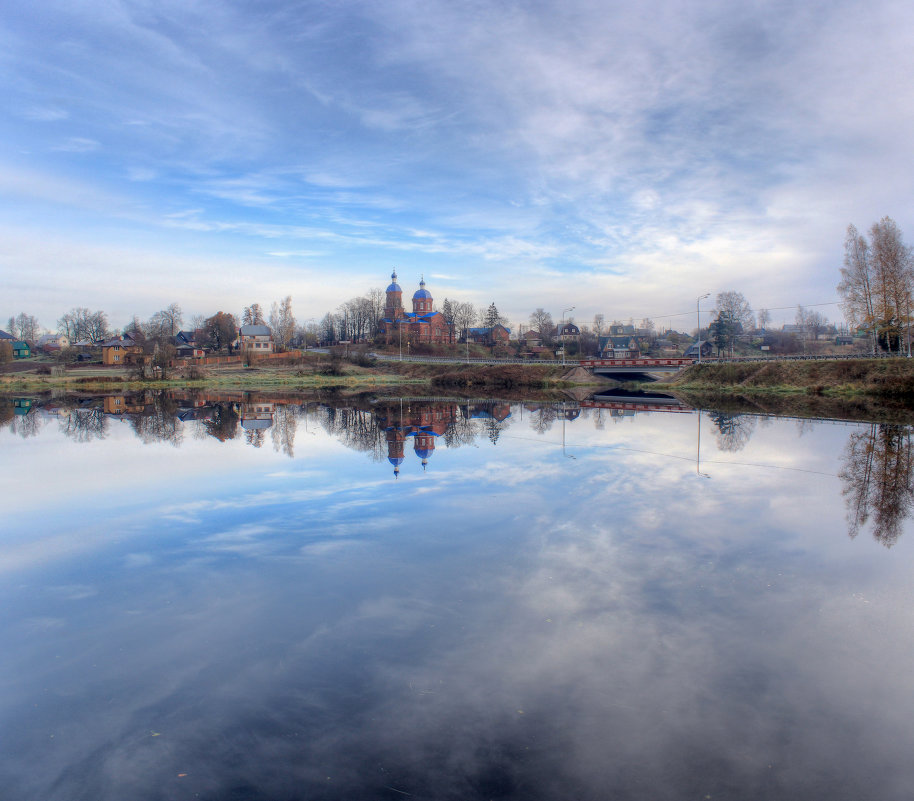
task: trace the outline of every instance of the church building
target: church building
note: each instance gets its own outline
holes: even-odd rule
[[[426,288],[424,277],[420,280],[419,288],[412,297],[412,312],[404,311],[402,300],[402,290],[397,281],[396,271],[391,274],[391,284],[387,287],[384,315],[380,323],[380,333],[388,344],[404,339],[408,343],[450,344],[456,342],[454,324],[447,322],[442,314],[434,309],[434,302],[431,294]]]

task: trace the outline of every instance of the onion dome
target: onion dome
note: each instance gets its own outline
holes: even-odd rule
[[[424,276],[420,281],[420,288],[413,294],[413,299],[431,299],[432,295],[425,287]]]
[[[386,292],[402,292],[401,287],[397,283],[397,276],[395,270],[391,273],[391,284],[387,287]]]

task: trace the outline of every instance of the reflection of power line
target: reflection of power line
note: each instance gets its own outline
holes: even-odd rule
[[[728,465],[797,472],[832,477],[837,477],[837,474],[801,468],[759,463],[751,463],[721,460],[705,459],[705,464]],[[639,454],[655,456],[692,463],[696,460],[691,456],[685,456],[643,449],[632,448],[619,445],[607,445],[592,444],[575,446],[581,449],[607,449]],[[502,435],[506,438],[532,442],[539,444],[552,446],[558,448],[562,448],[562,443],[550,440],[512,435]]]

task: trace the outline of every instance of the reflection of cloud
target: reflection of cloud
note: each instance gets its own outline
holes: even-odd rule
[[[63,599],[70,601],[82,600],[88,598],[98,595],[98,590],[94,585],[74,584],[70,585],[59,586],[51,588],[52,592]]]
[[[155,557],[149,553],[132,553],[126,555],[124,558],[124,567],[127,569],[136,569],[146,567],[154,563]]]
[[[57,151],[75,153],[88,153],[99,149],[100,145],[98,141],[92,139],[79,137],[73,137],[51,148]]]

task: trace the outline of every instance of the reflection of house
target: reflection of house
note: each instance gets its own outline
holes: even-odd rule
[[[267,325],[243,325],[240,329],[240,346],[241,350],[252,350],[262,353],[271,353],[274,349],[272,331]]]
[[[116,396],[105,396],[103,399],[103,410],[105,414],[117,415],[126,413],[133,414],[142,414],[145,410],[145,404],[142,398],[118,395]]]
[[[124,335],[110,339],[102,344],[102,362],[106,365],[116,365],[135,364],[144,361],[144,350],[142,344],[128,336]]]
[[[493,419],[499,423],[511,415],[510,404],[503,402],[499,403],[480,405],[474,405],[465,409],[465,414],[471,419]]]
[[[30,412],[35,402],[30,398],[16,398],[13,400],[14,414],[20,416],[25,416]]]
[[[242,428],[249,430],[265,429],[273,426],[274,404],[267,402],[258,402],[254,403],[246,403],[241,405],[240,419]]]
[[[396,271],[391,274],[391,284],[387,287],[384,313],[379,325],[379,333],[384,336],[387,343],[402,341],[437,344],[454,342],[454,324],[448,322],[440,312],[434,310],[433,297],[427,289],[423,278],[412,298],[413,312],[405,312],[402,302],[402,290],[397,281]]]
[[[511,330],[500,324],[489,327],[475,327],[467,329],[466,334],[470,342],[478,344],[492,345],[508,343]]]

